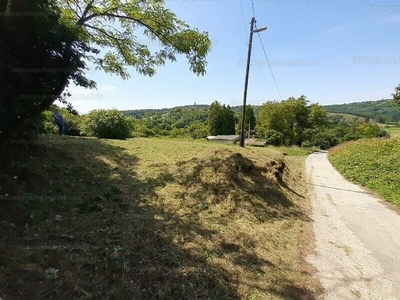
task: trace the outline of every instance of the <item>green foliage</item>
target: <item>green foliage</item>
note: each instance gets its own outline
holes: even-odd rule
[[[195,122],[190,125],[187,130],[190,136],[195,139],[200,139],[205,138],[208,136],[209,130],[208,126],[203,123],[199,122]]]
[[[283,133],[280,132],[272,129],[266,131],[264,137],[268,145],[279,146],[283,145],[284,137]]]
[[[199,75],[205,75],[206,57],[210,49],[211,43],[206,32],[200,33],[197,29],[193,29],[183,21],[177,18],[173,12],[165,8],[163,1],[125,1],[121,0],[105,1],[75,1],[75,5],[70,5],[69,0],[58,0],[58,5],[62,8],[63,20],[80,33],[80,40],[96,46],[108,48],[104,56],[88,57],[98,68],[108,73],[116,74],[125,79],[130,78],[127,66],[135,68],[139,73],[151,76],[155,74],[155,67],[164,65],[166,61],[175,61],[178,54],[184,54],[188,59],[190,70]],[[138,38],[138,33],[147,38],[149,42],[158,41],[160,50],[151,51],[147,45]]]
[[[307,129],[305,132],[306,140],[307,145],[310,146],[318,147],[320,149],[325,150],[335,146],[340,143],[340,140],[336,131],[335,128],[325,128],[321,130],[311,129]]]
[[[386,199],[400,206],[400,177],[398,170],[400,169],[400,139],[364,139],[344,145],[337,149],[328,156],[333,165],[347,178],[358,184],[363,185],[377,192]]]
[[[388,133],[376,124],[362,123],[356,123],[352,124],[334,124],[321,130],[310,130],[306,132],[307,141],[310,146],[315,146],[321,149],[327,149],[337,145],[343,142],[356,140],[365,138],[382,137],[387,137],[390,135]]]
[[[256,120],[255,113],[252,105],[247,105],[246,109],[245,120],[245,124],[250,124],[251,129],[252,128],[255,128],[256,124]]]
[[[84,116],[83,126],[83,131],[86,135],[100,138],[115,139],[125,139],[131,136],[131,133],[133,129],[133,125],[132,120],[116,110],[117,109],[109,110],[104,110],[94,110],[90,112]]]
[[[221,105],[218,101],[214,101],[211,105],[208,112],[208,122],[209,130],[210,134],[215,136],[218,135],[231,135],[235,134],[235,119],[233,110],[229,106]]]
[[[400,104],[400,84],[399,84],[395,87],[394,92],[392,95],[393,97],[393,101],[397,104]]]
[[[124,111],[120,111],[126,115],[134,117],[136,121],[135,135],[144,137],[158,135],[161,129],[169,132],[169,136],[174,137],[179,137],[190,136],[194,138],[201,138],[209,135],[208,122],[208,112],[211,105],[189,105],[172,108],[154,109],[128,110]],[[252,133],[254,132],[253,128],[255,128],[256,120],[255,116],[259,110],[259,106],[247,106],[251,109],[246,109],[247,120],[250,119],[251,123]],[[238,106],[229,108],[234,112],[234,121],[231,123],[236,123],[236,132],[240,132],[240,127],[242,110],[242,106]],[[201,130],[193,130],[195,129],[201,127]],[[193,128],[191,125],[196,124]]]
[[[292,97],[281,102],[268,102],[261,107],[258,117],[256,129],[258,137],[263,138],[270,137],[272,129],[272,137],[277,135],[273,132],[278,132],[284,137],[281,140],[281,144],[290,145],[301,145],[305,140],[305,131],[309,128],[323,128],[326,123],[326,114],[322,108],[317,104],[309,106],[305,96],[301,95],[298,99]],[[278,139],[273,139],[274,143],[278,141]]]
[[[136,120],[134,127],[134,131],[133,136],[136,137],[152,137],[156,136],[156,133],[152,130],[143,124],[137,121]]]
[[[19,138],[28,139],[35,139],[38,134],[43,134],[54,133],[55,128],[53,122],[52,111],[46,111],[30,119],[28,123],[15,132],[13,137],[19,139]]]
[[[64,108],[62,109],[61,110],[61,115],[63,116],[64,120],[64,134],[67,135],[74,136],[78,136],[82,135],[81,131],[83,119],[81,116],[73,114],[66,109]]]
[[[327,112],[323,107],[317,104],[312,104],[309,106],[308,121],[308,127],[313,128],[321,128],[325,127],[328,123]]]
[[[377,121],[381,123],[395,123],[400,121],[400,110],[398,106],[393,101],[386,99],[388,100],[370,101],[338,105],[334,105],[322,106],[326,111],[332,113],[340,113],[349,114],[360,117],[364,118],[368,117]],[[395,100],[397,96],[398,98],[397,86],[393,95]]]
[[[2,7],[0,13],[5,16],[0,27],[2,55],[6,64],[5,68],[1,68],[0,85],[4,98],[9,99],[0,104],[0,140],[4,142],[8,141],[12,132],[32,118],[49,108],[58,97],[65,103],[68,93],[62,94],[72,81],[77,85],[87,88],[92,88],[96,86],[95,82],[86,78],[84,73],[88,62],[107,73],[116,74],[125,79],[129,78],[128,67],[133,67],[141,74],[154,76],[156,67],[165,65],[166,61],[175,61],[177,56],[182,54],[186,56],[191,71],[197,75],[205,75],[206,57],[211,48],[211,43],[207,32],[201,32],[192,28],[164,6],[164,1],[126,1],[122,0],[104,1],[78,1],[60,0],[55,1],[45,0],[33,0],[31,1],[10,1],[6,7]],[[6,15],[5,11],[10,14],[20,12],[29,12],[31,16],[22,18]],[[159,42],[159,48],[151,51],[146,43]],[[17,72],[18,68],[34,70],[32,72]],[[148,42],[141,42],[138,36],[145,36]],[[35,49],[27,52],[26,49]],[[106,51],[100,52],[100,48]]]
[[[56,2],[47,0],[34,0],[30,1],[8,1],[7,14],[3,11],[4,7],[0,7],[1,18],[0,35],[0,47],[2,51],[2,61],[3,65],[0,69],[0,85],[2,92],[2,97],[8,101],[0,101],[0,140],[5,143],[16,130],[30,131],[26,126],[32,126],[30,132],[38,131],[35,126],[41,117],[40,114],[47,109],[62,93],[65,87],[72,81],[79,86],[88,87],[93,87],[94,83],[84,77],[85,64],[83,60],[84,53],[91,54],[93,50],[86,45],[85,41],[77,42],[79,33],[71,28],[67,23],[62,20],[62,10],[58,7]],[[29,12],[29,16],[15,17],[19,14],[25,14]]]

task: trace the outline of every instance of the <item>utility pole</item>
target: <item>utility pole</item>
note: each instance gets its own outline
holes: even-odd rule
[[[247,96],[248,82],[249,76],[250,64],[252,45],[253,35],[254,29],[254,25],[256,22],[254,16],[251,20],[250,33],[248,51],[247,63],[245,79],[244,94],[243,100],[242,117],[241,129],[240,144],[241,147],[244,147],[245,137],[245,120],[246,104]]]
[[[252,47],[253,33],[257,33],[263,31],[267,29],[267,27],[264,27],[254,30],[254,26],[256,22],[254,16],[251,20],[250,34],[248,52],[247,63],[245,80],[244,95],[243,99],[242,120],[241,129],[240,142],[240,146],[244,148],[245,134],[245,118],[246,106],[247,94],[248,84],[250,65],[251,53]]]

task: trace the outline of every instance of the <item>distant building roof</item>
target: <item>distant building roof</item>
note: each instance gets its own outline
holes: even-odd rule
[[[240,140],[240,136],[238,135],[218,135],[216,136],[208,136],[207,139],[209,141],[227,141],[236,142]]]

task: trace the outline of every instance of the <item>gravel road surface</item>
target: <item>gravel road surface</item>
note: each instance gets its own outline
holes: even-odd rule
[[[315,244],[315,254],[310,255],[306,258],[317,270],[316,275],[325,289],[323,299],[400,299],[400,217],[399,210],[377,198],[370,192],[345,180],[331,165],[327,158],[327,153],[316,153],[309,156],[306,162],[310,195],[312,203],[312,218],[314,222]]]

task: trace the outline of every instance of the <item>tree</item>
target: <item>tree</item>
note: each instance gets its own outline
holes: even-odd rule
[[[328,121],[327,117],[327,113],[325,109],[321,106],[318,104],[311,104],[309,108],[308,122],[311,128],[322,128],[327,125]]]
[[[214,101],[211,105],[209,109],[208,116],[208,123],[211,136],[212,135],[230,135],[235,134],[235,119],[233,110],[229,106],[221,105],[218,101]]]
[[[115,109],[111,110],[105,110],[101,109],[99,110],[94,110],[90,112],[84,117],[83,126],[83,130],[86,135],[90,136],[94,136],[99,138],[116,139],[125,139],[131,136],[133,128],[133,123],[131,122],[131,118],[127,117]]]
[[[393,100],[395,103],[400,104],[400,83],[395,87],[394,91],[393,95],[392,93]]]
[[[257,135],[261,138],[266,138],[270,131],[273,130],[282,133],[286,132],[286,125],[283,111],[281,108],[281,104],[277,102],[268,101],[263,105],[261,106],[260,111],[258,117],[256,128]]]
[[[291,145],[296,144],[301,146],[304,138],[304,130],[308,127],[308,123],[309,107],[307,106],[309,102],[303,94],[300,97],[296,99],[293,97],[291,97],[285,101],[281,102],[284,107],[284,117],[287,123],[287,131],[286,135],[289,139],[289,144]]]
[[[65,86],[59,85],[67,78],[78,85],[86,87],[94,87],[94,82],[86,79],[83,73],[85,66],[83,53],[92,53],[92,49],[82,42],[78,42],[78,33],[61,20],[61,10],[50,0],[13,1],[0,1],[0,11],[3,15],[0,19],[0,53],[2,57],[0,72],[0,85],[2,92],[2,98],[0,104],[0,143],[3,147],[15,132],[24,131],[20,128],[30,120],[29,127],[35,127],[41,113],[47,109],[63,92]]]
[[[8,119],[2,123],[0,138],[6,139],[9,134],[28,120],[48,108],[56,99],[60,97],[71,81],[78,85],[93,89],[96,83],[84,77],[87,62],[91,62],[97,68],[107,73],[119,75],[124,79],[129,79],[128,67],[133,67],[141,74],[151,76],[155,75],[155,67],[164,65],[167,60],[175,61],[178,54],[186,54],[190,70],[199,75],[205,75],[206,60],[211,44],[207,33],[192,28],[164,6],[163,1],[115,0],[108,1],[86,0],[34,0],[8,1],[8,7],[4,0],[0,3],[1,12],[8,11],[12,14],[26,12],[37,13],[36,17],[28,18],[3,18],[0,28],[2,48],[6,49],[8,65],[1,78],[7,78],[6,82],[1,82],[1,88],[8,87],[7,98],[11,104],[0,107],[1,119],[10,112],[13,112]],[[24,82],[39,83],[42,89],[26,89],[28,95],[41,96],[28,104],[19,98],[20,92],[19,86]],[[18,76],[11,71],[14,67],[34,68],[39,69],[44,67],[55,72],[51,75],[42,71],[33,74],[25,74],[18,81],[18,85],[11,82]],[[151,51],[137,36],[145,36],[151,41],[157,41],[161,44],[159,50]],[[26,49],[37,49],[32,51],[26,51]]]
[[[245,131],[248,130],[250,124],[250,128],[253,129],[255,128],[256,124],[256,120],[253,107],[251,105],[247,105],[246,107],[245,116]],[[242,124],[242,120],[241,117],[238,124],[238,128],[241,129]]]
[[[309,102],[304,95],[303,95],[298,98],[291,97],[281,102],[266,102],[261,108],[257,119],[256,132],[259,137],[267,139],[273,144],[301,145],[305,140],[310,138],[327,125],[327,113],[320,105],[316,104],[308,105]]]

